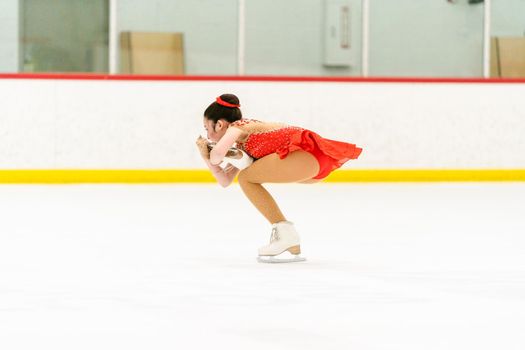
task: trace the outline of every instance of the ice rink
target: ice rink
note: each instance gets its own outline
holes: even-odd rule
[[[237,184],[224,190],[216,185],[114,185],[0,186],[0,350],[202,349],[338,349],[398,349],[402,350],[461,349],[489,349],[524,350],[525,342],[525,183],[435,183],[431,184],[333,184],[269,186],[289,220],[293,221],[302,237],[302,251],[308,262],[291,264],[257,264],[256,249],[268,241],[271,228],[245,198]]]

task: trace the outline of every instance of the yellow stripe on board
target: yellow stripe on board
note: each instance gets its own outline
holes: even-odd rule
[[[80,183],[211,183],[216,182],[208,170],[0,170],[0,183],[5,184],[57,184]],[[428,170],[338,170],[330,175],[324,182],[444,182],[453,181],[525,181],[525,169],[514,169],[492,170],[481,169],[465,170]]]
[[[0,183],[23,184],[56,184],[79,183],[208,183],[216,181],[210,172],[205,170],[0,170]]]
[[[516,169],[494,170],[481,169],[463,170],[428,170],[344,170],[336,171],[329,176],[326,181],[333,182],[446,182],[453,181],[460,182],[464,181],[468,182],[485,181],[525,181],[525,169]]]

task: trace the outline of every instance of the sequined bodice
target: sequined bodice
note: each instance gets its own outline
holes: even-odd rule
[[[284,126],[273,130],[263,131],[249,132],[247,138],[242,142],[238,142],[237,146],[246,152],[255,159],[261,158],[269,154],[274,153],[289,146],[292,135],[303,130],[302,128],[291,126]],[[241,127],[250,123],[262,123],[258,121],[246,119],[239,120],[231,125]]]

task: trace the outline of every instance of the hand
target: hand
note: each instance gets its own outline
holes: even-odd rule
[[[205,159],[209,159],[210,157],[210,151],[209,144],[208,140],[199,135],[199,136],[196,141],[196,144],[202,157]]]

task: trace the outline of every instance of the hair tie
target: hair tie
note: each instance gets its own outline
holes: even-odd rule
[[[216,98],[216,102],[220,105],[227,107],[233,108],[237,108],[240,107],[240,104],[232,104],[225,101],[221,99],[220,95],[219,97]]]

